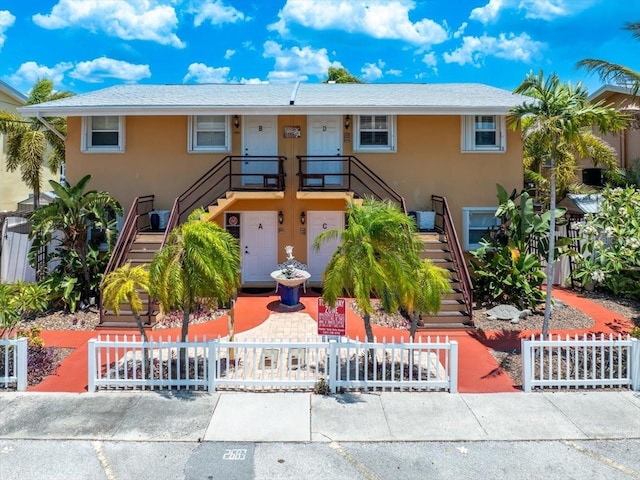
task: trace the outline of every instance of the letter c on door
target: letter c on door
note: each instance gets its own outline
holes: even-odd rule
[[[322,227],[324,228],[322,229],[327,229],[328,226],[327,223],[323,223]]]

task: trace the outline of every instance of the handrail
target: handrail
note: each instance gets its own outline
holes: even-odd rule
[[[142,217],[153,210],[154,199],[154,195],[145,195],[134,199],[126,217],[110,258],[104,272],[104,276],[112,272],[123,265],[131,245],[132,245],[141,229],[139,224]],[[102,296],[100,294],[99,304],[100,318],[100,322],[103,322],[104,312]],[[146,314],[150,316],[151,306],[149,302],[149,312]]]
[[[283,165],[287,157],[281,156],[236,156],[230,155],[223,158],[198,179],[174,201],[166,227],[162,245],[165,245],[172,230],[184,220],[184,216],[189,214],[198,205],[205,203],[212,203],[221,198],[229,191],[236,190],[256,190],[256,187],[251,188],[242,185],[238,186],[234,185],[234,180],[238,178],[255,177],[263,177],[263,182],[259,189],[283,191],[285,186],[284,181],[285,173]],[[278,162],[277,169],[273,174],[255,173],[234,173],[234,164],[242,162]],[[267,184],[267,178],[275,180],[275,184]]]
[[[380,199],[389,198],[397,202],[404,213],[407,213],[406,203],[403,197],[391,187],[386,182],[355,156],[351,155],[300,155],[296,157],[299,163],[298,173],[299,179],[299,191],[312,190],[345,190],[352,191],[361,195],[368,194]],[[347,173],[334,172],[319,173],[317,174],[308,172],[308,163],[317,161],[339,161],[347,164]],[[325,182],[326,177],[346,177],[347,181],[345,185],[341,182],[336,189],[326,185]],[[317,187],[306,185],[305,179],[317,179],[321,181],[321,186]],[[356,184],[361,186],[368,191],[365,192],[358,192]],[[357,172],[362,173],[359,176]]]
[[[473,287],[468,269],[453,222],[447,200],[443,196],[432,195],[432,207],[442,224],[436,220],[436,226],[440,227],[446,236],[452,255],[452,260],[460,278],[463,296],[469,318],[473,323]]]

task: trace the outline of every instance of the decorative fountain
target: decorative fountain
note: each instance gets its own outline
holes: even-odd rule
[[[295,260],[293,256],[293,246],[288,245],[284,247],[287,255],[287,260],[283,263],[279,265],[277,270],[273,271],[270,275],[277,283],[277,290],[280,294],[282,305],[290,308],[300,306],[300,288],[306,289],[306,281],[311,277],[305,265]]]

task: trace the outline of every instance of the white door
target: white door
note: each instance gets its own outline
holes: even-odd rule
[[[308,136],[307,155],[312,157],[316,155],[320,156],[329,155],[342,155],[342,141],[341,116],[308,116]],[[332,161],[328,159],[319,159],[315,161],[311,158],[307,166],[307,173],[314,174],[343,173],[343,161]],[[338,175],[334,176],[328,175],[324,177],[325,184],[334,186],[343,184],[343,177]],[[309,179],[308,185],[320,184],[321,180]]]
[[[260,211],[256,212],[241,212],[241,227],[242,283],[273,281],[269,274],[277,268],[277,213],[273,211]]]
[[[323,242],[319,251],[313,250],[313,243],[318,235],[323,232],[328,230],[344,228],[345,213],[338,211],[308,211],[308,232],[307,236],[308,242],[308,264],[307,264],[311,282],[321,282],[324,271],[334,252],[340,243],[340,238],[325,242]]]
[[[246,156],[275,156],[278,154],[277,121],[277,116],[270,116],[263,115],[259,116],[247,116],[243,117],[243,154]],[[242,172],[244,175],[253,173],[260,174],[268,174],[273,175],[278,174],[278,165],[277,161],[268,161],[257,159],[244,161],[242,164]],[[258,184],[263,185],[263,176],[243,176],[243,185]]]

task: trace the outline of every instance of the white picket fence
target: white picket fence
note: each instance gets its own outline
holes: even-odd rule
[[[640,390],[640,342],[630,337],[622,337],[587,335],[570,337],[550,336],[546,339],[536,338],[534,334],[530,340],[522,339],[523,379],[523,391],[529,392],[536,387],[576,388],[583,387],[629,387],[634,390]]]
[[[27,338],[0,339],[0,387],[6,388],[14,388],[19,391],[25,391],[27,388]]]
[[[142,343],[138,337],[108,337],[89,340],[89,367],[88,390],[93,392],[99,388],[175,389],[264,391],[275,390],[311,390],[323,380],[331,391],[356,389],[379,390],[447,390],[453,393],[457,392],[458,342],[438,338],[433,342],[428,338],[415,343],[379,342],[369,343],[346,339],[342,341],[312,341],[300,342],[255,340],[230,341],[226,339],[191,341],[183,343],[170,339]]]

